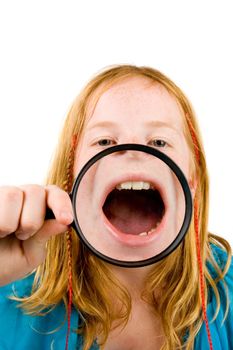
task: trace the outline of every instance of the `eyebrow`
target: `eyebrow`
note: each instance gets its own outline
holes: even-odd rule
[[[146,126],[151,127],[164,128],[168,128],[176,132],[176,133],[180,134],[180,132],[177,128],[173,126],[169,123],[163,121],[157,120],[153,120],[151,121],[146,123]]]
[[[92,125],[86,127],[88,128],[85,130],[89,131],[96,128],[107,127],[116,127],[117,124],[115,122],[107,121],[101,121],[103,122],[98,122]]]
[[[153,120],[149,121],[144,124],[148,127],[157,128],[168,128],[174,131],[179,134],[180,134],[179,130],[171,125],[172,124],[163,121],[157,120]],[[117,126],[117,123],[110,121],[106,121],[108,120],[104,121],[98,122],[92,125],[88,126],[87,127],[86,131],[89,131],[98,128],[108,128],[106,127],[112,128]]]

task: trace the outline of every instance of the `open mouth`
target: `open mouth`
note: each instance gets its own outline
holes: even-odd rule
[[[107,196],[103,205],[103,212],[107,219],[116,230],[124,234],[140,236],[147,236],[153,234],[161,224],[165,213],[165,204],[159,189],[155,188],[153,184],[143,181],[129,181],[118,184]]]

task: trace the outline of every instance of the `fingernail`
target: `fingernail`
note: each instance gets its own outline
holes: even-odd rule
[[[19,233],[18,235],[17,233],[17,238],[21,240],[25,240],[29,238],[30,236],[26,233]]]

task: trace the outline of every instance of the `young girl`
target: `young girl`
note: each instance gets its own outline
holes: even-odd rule
[[[17,187],[1,187],[0,192],[0,296],[0,349],[41,349],[62,349],[146,350],[201,349],[228,350],[233,349],[232,333],[233,329],[233,312],[231,304],[233,282],[230,245],[224,239],[208,232],[209,185],[204,152],[200,134],[194,113],[189,102],[181,90],[167,77],[153,68],[128,65],[120,65],[106,68],[91,80],[74,102],[67,117],[46,186],[28,185]],[[190,186],[193,200],[193,217],[185,238],[173,253],[157,263],[144,267],[129,269],[111,265],[94,256],[79,240],[76,232],[69,227],[73,219],[72,207],[68,194],[80,169],[91,157],[107,147],[124,143],[140,143],[156,148],[168,155],[182,169]],[[47,206],[54,212],[55,220],[44,220]]]

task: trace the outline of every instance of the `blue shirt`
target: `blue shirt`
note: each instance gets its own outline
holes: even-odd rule
[[[22,309],[17,307],[17,303],[6,297],[15,293],[19,296],[25,296],[30,294],[32,283],[34,276],[31,275],[26,278],[15,282],[0,288],[0,350],[43,350],[65,350],[65,346],[67,327],[66,314],[64,306],[62,303],[58,305],[50,312],[45,316],[33,316],[24,314]],[[214,350],[233,350],[233,308],[232,304],[233,290],[233,265],[231,261],[231,266],[225,278],[225,281],[229,289],[230,307],[228,315],[223,325],[221,323],[224,316],[226,299],[222,281],[218,282],[218,287],[221,297],[221,307],[217,319],[212,323],[210,323],[216,309],[216,301],[213,291],[210,295],[210,300],[207,309],[207,313]],[[195,340],[194,350],[205,350],[209,349],[206,331],[204,322]],[[82,350],[82,337],[71,330],[69,342],[69,349],[72,350]],[[212,246],[214,255],[220,267],[224,267],[226,260],[226,253],[216,246]],[[78,312],[73,308],[71,318],[71,329],[77,329],[79,321]],[[212,276],[217,275],[210,264],[208,268]],[[90,350],[99,350],[98,346],[95,342]],[[57,332],[52,332],[57,328]]]

